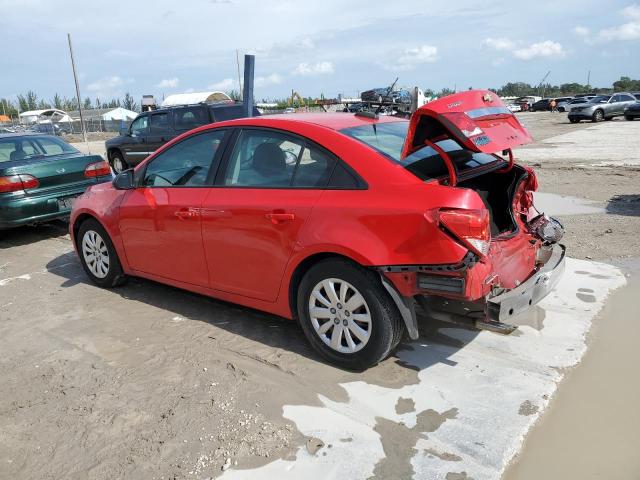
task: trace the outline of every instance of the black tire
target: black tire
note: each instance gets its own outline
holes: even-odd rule
[[[315,350],[327,361],[341,368],[349,370],[360,371],[375,365],[384,359],[396,348],[404,333],[404,325],[397,307],[383,286],[379,275],[347,260],[339,259],[326,259],[310,268],[301,281],[297,294],[298,315],[303,332]],[[364,299],[370,315],[370,332],[368,340],[361,349],[352,353],[342,353],[324,343],[315,329],[311,318],[309,304],[314,288],[322,281],[331,278],[350,283]],[[335,315],[342,318],[338,323],[350,320],[342,310]],[[346,337],[341,336],[341,346],[346,347]],[[339,318],[327,319],[327,322],[335,322]],[[332,333],[335,328],[332,324],[329,329]]]
[[[78,254],[81,263],[86,273],[93,283],[104,288],[112,288],[122,284],[126,281],[126,276],[123,271],[116,251],[107,233],[100,223],[94,219],[87,219],[81,224],[76,238]],[[97,276],[90,268],[83,252],[83,241],[87,232],[95,232],[103,240],[108,256],[108,265],[106,275],[102,277]]]
[[[626,115],[625,114],[625,119],[628,121],[633,121],[634,119],[634,117]]]
[[[116,150],[110,156],[110,164],[113,171],[116,175],[131,167],[128,164],[124,159],[123,154]]]
[[[604,112],[601,110],[597,110],[593,113],[592,118],[592,122],[596,123],[602,121],[604,118]]]

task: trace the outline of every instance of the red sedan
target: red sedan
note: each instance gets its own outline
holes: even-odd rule
[[[74,205],[70,226],[74,245],[87,275],[101,287],[115,287],[131,274],[297,320],[314,348],[330,362],[349,369],[364,369],[386,358],[405,334],[417,339],[416,302],[432,317],[475,323],[477,327],[509,332],[513,328],[504,321],[536,303],[554,287],[564,265],[564,248],[556,243],[563,234],[561,224],[535,211],[531,197],[538,184],[531,169],[514,164],[511,147],[532,141],[527,131],[491,91],[468,91],[432,102],[419,109],[409,121],[367,113],[301,114],[240,119],[197,128],[171,141],[134,169],[122,173],[111,183],[92,186]]]

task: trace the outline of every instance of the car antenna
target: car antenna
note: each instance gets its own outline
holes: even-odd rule
[[[393,88],[394,88],[398,80],[398,78],[397,76],[393,83],[389,86],[385,95],[385,97],[387,97],[393,92]],[[375,112],[376,115],[380,112],[382,107],[382,102],[378,107]]]

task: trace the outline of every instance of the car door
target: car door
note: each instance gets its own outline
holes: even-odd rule
[[[624,110],[629,106],[635,103],[636,103],[636,99],[632,95],[626,94],[620,94],[621,99],[620,106],[621,106],[620,111],[620,115],[624,115]]]
[[[149,124],[148,126],[149,116],[146,114],[142,114],[135,119],[131,124],[128,137],[123,144],[121,148],[126,160],[129,165],[137,165],[151,153],[148,148],[146,143],[149,130]]]
[[[153,152],[155,151],[167,142],[173,138],[172,131],[169,120],[171,119],[168,111],[163,111],[161,112],[155,112],[149,115],[149,131],[146,142],[148,151]]]
[[[335,161],[332,155],[320,147],[300,137],[276,130],[247,128],[235,134],[233,148],[228,148],[214,188],[209,191],[202,206],[202,225],[204,248],[210,276],[210,286],[215,289],[271,302],[277,299],[284,270],[301,232],[329,177]]]
[[[151,159],[141,172],[136,172],[139,187],[127,192],[119,211],[119,226],[127,259],[131,267],[137,271],[193,285],[208,287],[208,271],[203,250],[200,209],[211,184],[214,170],[220,157],[227,130],[220,129],[203,132],[186,138]]]

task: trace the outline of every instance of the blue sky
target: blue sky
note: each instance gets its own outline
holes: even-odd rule
[[[105,100],[131,92],[138,102],[142,94],[165,95],[178,92],[237,88],[236,52],[256,54],[256,99],[288,96],[293,88],[305,96],[351,96],[369,88],[386,85],[398,77],[400,86],[479,88],[499,86],[509,81],[536,83],[550,70],[548,81],[555,84],[575,81],[584,83],[591,69],[591,85],[608,86],[622,75],[640,78],[640,4],[627,1],[563,0],[529,2],[509,1],[468,2],[348,0],[210,0],[156,1],[0,0],[0,29],[2,41],[2,74],[0,78],[0,97],[12,97],[29,89],[48,99],[57,92],[70,98],[74,93],[65,33],[72,33],[82,95]]]

